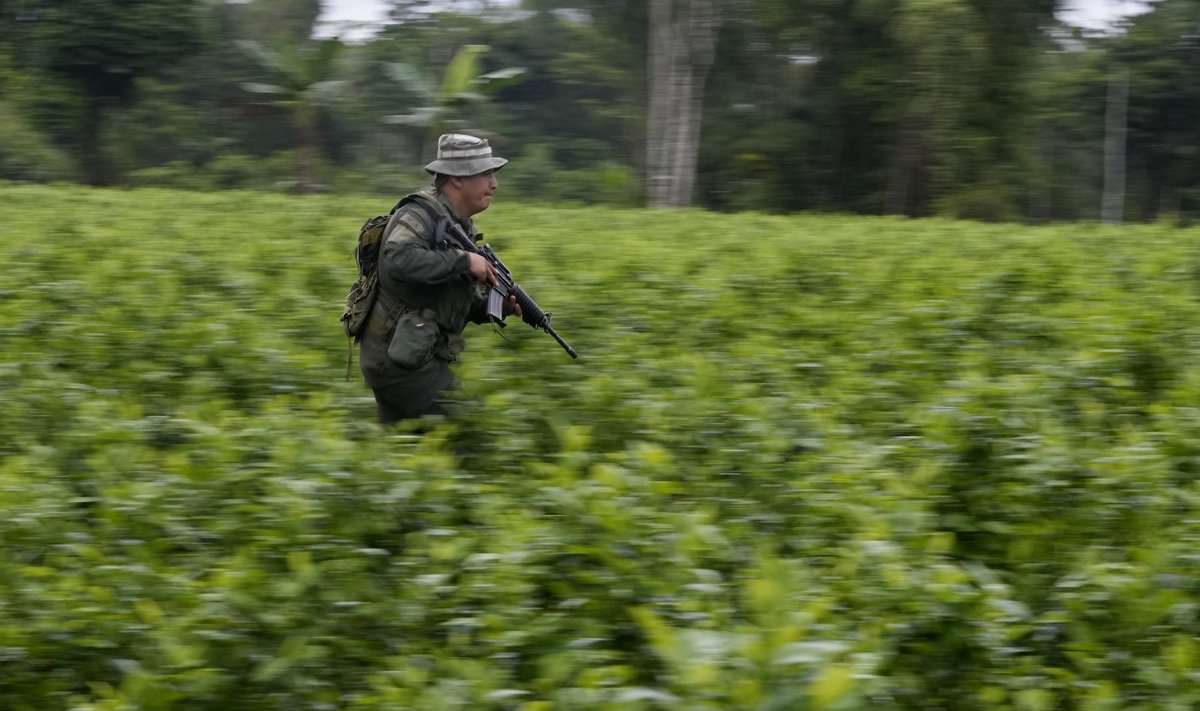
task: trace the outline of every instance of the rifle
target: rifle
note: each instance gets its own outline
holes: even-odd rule
[[[484,257],[492,267],[498,282],[499,286],[489,286],[487,313],[492,322],[502,327],[506,325],[503,321],[503,306],[510,295],[514,296],[521,309],[523,321],[536,329],[540,329],[551,335],[573,359],[578,358],[578,354],[555,330],[550,324],[552,314],[541,309],[538,305],[514,280],[511,272],[498,257],[488,244],[476,245],[463,231],[460,226],[449,220],[444,220],[450,237],[455,245]]]

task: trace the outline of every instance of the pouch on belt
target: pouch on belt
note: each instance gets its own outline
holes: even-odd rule
[[[397,323],[387,351],[389,357],[400,366],[409,369],[417,369],[427,363],[434,353],[434,349],[439,339],[440,332],[432,313],[426,309],[418,311],[409,311],[401,315]]]

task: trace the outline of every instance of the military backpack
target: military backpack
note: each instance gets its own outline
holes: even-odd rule
[[[357,343],[361,340],[364,329],[370,317],[378,292],[378,264],[385,230],[393,214],[406,204],[415,203],[436,223],[439,216],[427,199],[414,195],[409,195],[398,202],[388,214],[375,216],[367,220],[359,230],[354,256],[358,269],[358,277],[347,294],[341,319],[346,335]]]

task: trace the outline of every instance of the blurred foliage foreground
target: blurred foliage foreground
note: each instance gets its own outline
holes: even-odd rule
[[[863,709],[1190,709],[1200,702],[1200,231],[1082,225],[1031,229],[939,221],[538,208],[501,203],[479,220],[495,247],[583,357],[573,362],[546,336],[514,323],[501,338],[483,326],[469,332],[461,410],[423,434],[380,429],[356,372],[348,383],[339,304],[354,273],[349,249],[362,219],[391,207],[380,200],[0,186],[0,390],[0,707],[7,709]]]

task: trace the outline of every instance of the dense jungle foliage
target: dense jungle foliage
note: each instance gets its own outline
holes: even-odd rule
[[[374,425],[374,404],[355,375],[346,381],[347,346],[338,323],[357,226],[392,203],[378,198],[40,187],[0,185],[0,707],[15,711],[153,709],[574,709],[1190,709],[1200,702],[1200,232],[1162,227],[1017,227],[939,220],[538,207],[501,201],[477,220],[493,245],[582,356],[572,362],[550,338],[523,325],[469,330],[459,411],[417,430]]]
[[[1070,0],[486,0],[386,0],[390,20],[361,27],[333,27],[321,21],[332,3],[302,0],[0,0],[0,179],[42,182],[77,180],[99,185],[390,194],[403,179],[421,178],[439,132],[466,129],[487,134],[502,156],[514,158],[510,194],[533,200],[629,207],[647,204],[651,187],[665,177],[652,158],[657,150],[685,143],[691,204],[713,210],[932,215],[1015,222],[1196,220],[1200,206],[1200,4],[1193,0],[1098,3],[1130,12],[1103,33],[1066,24]],[[712,32],[693,39],[685,21],[666,35],[704,47],[668,66],[711,62],[711,70],[668,85],[695,89],[693,95],[674,95],[667,115],[690,127],[685,136],[662,135],[651,115],[652,100],[665,95],[648,55],[663,18],[716,7]],[[1110,216],[1100,214],[1104,189],[1115,203]]]

